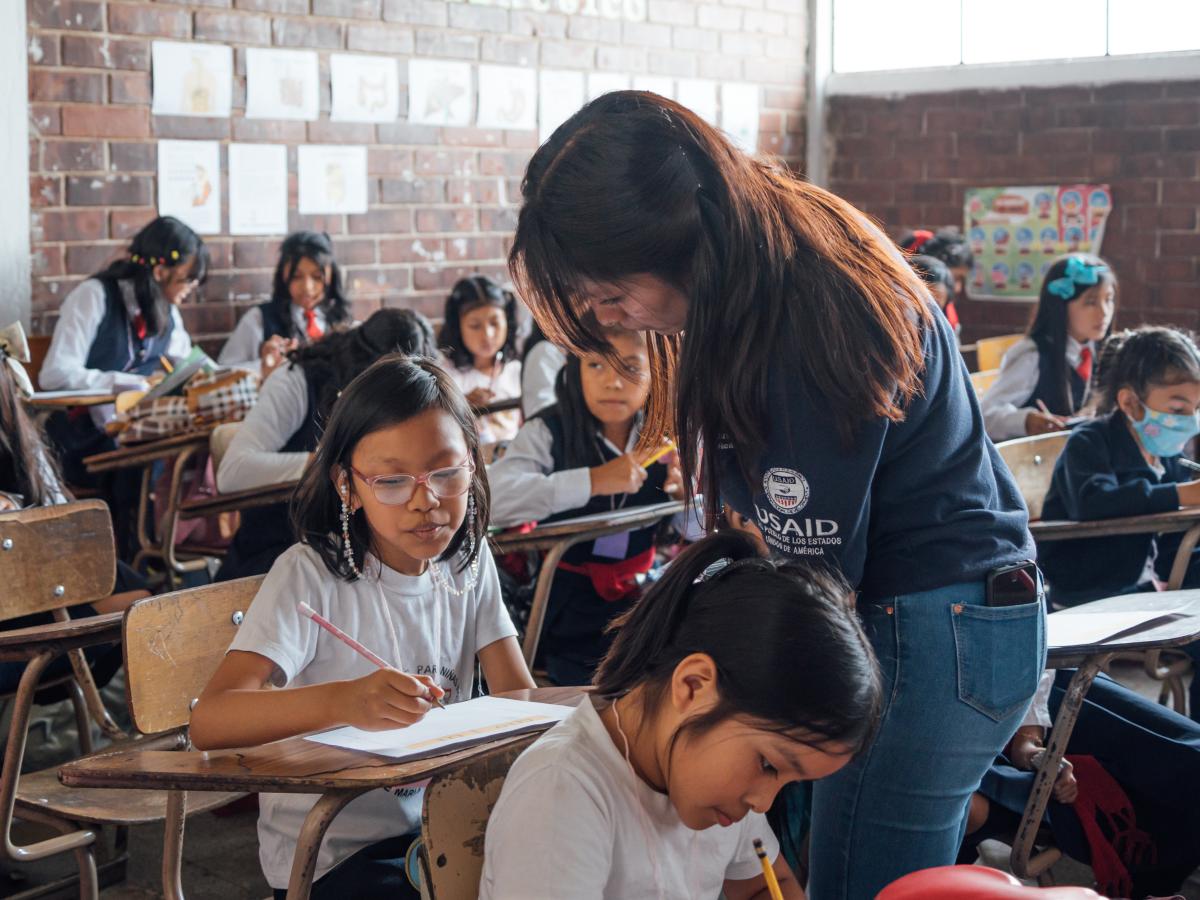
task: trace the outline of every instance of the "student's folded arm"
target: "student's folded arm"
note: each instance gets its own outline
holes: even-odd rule
[[[306,468],[310,454],[306,452],[281,452],[289,439],[304,423],[309,414],[307,385],[302,370],[284,365],[271,374],[263,385],[258,402],[240,425],[223,458],[217,473],[219,491],[227,493],[298,480]]]
[[[552,438],[548,428],[539,420],[535,419],[523,425],[502,458],[488,468],[491,491],[491,523],[505,527],[541,519],[586,505],[591,495],[590,471],[586,468],[553,472]]]
[[[1079,521],[1090,521],[1150,514],[1177,509],[1179,505],[1177,487],[1172,483],[1156,484],[1142,477],[1121,483],[1115,474],[1110,454],[1101,441],[1084,434],[1073,435],[1063,463],[1064,502],[1070,518]]]
[[[1035,350],[1006,355],[996,380],[979,400],[987,434],[995,442],[1026,436],[1025,418],[1032,409],[1021,406],[1028,398],[1037,382],[1038,357]]]
[[[173,359],[181,359],[187,357],[193,349],[193,344],[182,317],[179,307],[171,306],[171,313],[173,324],[173,330],[168,345],[166,355]]]

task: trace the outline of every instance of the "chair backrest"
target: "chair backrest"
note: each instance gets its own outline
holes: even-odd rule
[[[1050,485],[1056,462],[1066,443],[1070,432],[1057,432],[1051,434],[1015,439],[998,444],[997,449],[1014,476],[1028,509],[1031,522],[1040,519],[1044,500]]]
[[[506,776],[514,761],[537,737],[531,737],[473,757],[456,769],[433,778],[425,793],[422,820],[422,871],[426,895],[433,900],[477,900],[484,861],[484,840],[488,818],[498,799]]]
[[[978,340],[976,354],[978,371],[983,371],[999,368],[1005,352],[1022,338],[1024,334],[1007,334]]]
[[[108,597],[113,591],[116,575],[116,552],[111,519],[107,506],[99,499],[0,513],[0,620],[59,609]]]
[[[187,725],[191,701],[198,697],[224,656],[263,579],[258,576],[150,597],[134,603],[125,614],[123,636],[129,706],[135,727],[144,734],[159,733]]]
[[[30,335],[27,339],[30,355],[30,361],[25,367],[30,378],[36,390],[40,384],[39,377],[53,337],[49,335]]]
[[[999,369],[990,369],[986,370],[970,373],[970,380],[977,396],[981,398],[992,385],[995,381],[999,374]]]
[[[221,424],[215,428],[209,437],[211,459],[214,473],[218,471],[222,460],[241,424],[240,422]]]

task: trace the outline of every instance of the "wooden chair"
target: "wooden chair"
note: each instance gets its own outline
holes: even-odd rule
[[[425,792],[422,817],[422,840],[419,858],[422,877],[422,895],[429,900],[477,900],[484,859],[484,839],[488,818],[497,801],[506,776],[516,758],[535,740],[536,736],[526,741],[508,745],[470,759],[460,768],[433,778]]]
[[[989,369],[989,370],[970,373],[970,379],[977,397],[982,398],[995,381],[999,374],[999,369]]]
[[[1044,500],[1050,485],[1056,462],[1066,443],[1069,432],[1061,432],[1015,439],[997,444],[997,450],[1012,473],[1028,508],[1030,521],[1040,520]]]
[[[39,385],[40,372],[44,364],[52,339],[51,335],[32,335],[27,337],[30,354],[30,362],[26,367],[27,372],[36,390]]]
[[[999,369],[1005,353],[1025,335],[1022,334],[1010,334],[980,339],[976,345],[977,370],[982,372],[993,369]]]
[[[191,749],[187,733],[191,707],[220,663],[264,578],[258,576],[147,598],[132,605],[124,616],[123,637],[130,711],[137,731],[171,741],[177,749]],[[226,805],[244,794],[206,792],[190,796],[184,791],[167,792],[163,812],[165,835],[162,868],[164,897],[182,900],[181,869],[185,816]],[[102,791],[117,805],[134,791]],[[161,802],[165,795],[156,793]]]
[[[101,837],[93,827],[96,792],[63,789],[58,783],[54,769],[21,774],[35,693],[48,685],[42,676],[53,661],[67,654],[72,666],[71,688],[82,747],[90,749],[92,720],[111,738],[124,736],[105,710],[82,651],[85,647],[113,643],[120,638],[120,614],[71,619],[66,608],[109,597],[115,584],[116,556],[110,515],[104,503],[95,500],[0,514],[0,620],[49,612],[54,623],[0,632],[0,661],[26,663],[12,702],[12,717],[0,775],[0,814],[3,818],[3,843],[0,856],[12,862],[29,863],[67,852],[76,854],[80,896],[96,896],[99,874],[95,851]],[[13,819],[39,823],[59,832],[57,836],[18,846],[12,839]],[[100,867],[104,874],[121,877],[125,861],[123,831],[117,831],[114,854],[103,853]],[[73,878],[35,889],[36,894],[71,884]],[[139,821],[137,807],[119,825]]]

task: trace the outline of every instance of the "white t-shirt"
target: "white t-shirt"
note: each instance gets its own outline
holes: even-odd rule
[[[276,686],[298,687],[366,676],[376,667],[299,613],[300,600],[382,657],[408,673],[430,675],[446,692],[445,703],[471,698],[476,654],[480,649],[517,633],[501,600],[495,565],[486,546],[480,551],[477,586],[459,597],[437,589],[428,569],[422,576],[406,576],[385,567],[377,581],[380,565],[368,556],[363,579],[349,583],[332,576],[312,547],[296,543],[273,564],[229,649],[257,653],[277,664]],[[336,817],[325,836],[317,859],[316,878],[359,850],[381,840],[418,829],[423,792],[409,788],[396,793],[377,789],[355,799]],[[319,797],[314,794],[260,794],[259,840],[261,866],[272,888],[286,888],[303,819]],[[397,661],[381,603],[380,587],[394,622],[401,658]],[[457,591],[471,578],[470,569],[460,574],[444,563],[434,563],[450,575]]]
[[[585,700],[571,715],[544,735],[514,762],[488,823],[479,900],[717,900],[726,880],[750,880],[763,872],[751,842],[760,837],[770,860],[778,856],[778,842],[762,814],[751,813],[735,825],[694,831],[681,822],[668,797],[653,790],[635,775],[605,729],[592,703]]]
[[[442,366],[466,396],[478,387],[493,390],[495,402],[521,397],[521,380],[522,364],[518,359],[504,363],[500,372],[494,379],[473,366],[464,370],[455,367],[450,359],[443,357]],[[516,434],[521,422],[520,410],[515,409],[489,415],[479,420],[480,439],[486,444],[502,440],[511,440]]]

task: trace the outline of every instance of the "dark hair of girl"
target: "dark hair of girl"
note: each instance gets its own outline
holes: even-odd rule
[[[942,284],[946,289],[951,300],[955,291],[955,280],[949,266],[936,257],[924,255],[916,255],[909,258],[909,264],[917,274],[926,284],[931,285]]]
[[[690,654],[705,653],[716,663],[720,701],[712,710],[687,722],[680,730],[701,733],[734,715],[758,727],[776,731],[814,747],[837,742],[856,752],[869,741],[881,706],[881,685],[875,656],[854,612],[850,589],[840,580],[800,562],[776,563],[762,557],[754,539],[736,530],[710,536],[686,548],[632,609],[614,622],[615,639],[595,678],[596,692],[612,699],[642,687],[649,716],[663,704],[675,667]],[[724,559],[726,566],[713,574],[705,571]]]
[[[474,471],[470,493],[475,502],[476,516],[466,518],[439,559],[444,562],[459,557],[460,571],[473,562],[486,538],[490,493],[473,414],[463,394],[451,378],[431,359],[390,354],[376,361],[349,384],[338,399],[313,460],[306,469],[290,504],[292,525],[299,540],[313,548],[333,575],[348,581],[356,579],[344,556],[340,526],[341,501],[333,477],[336,467],[348,472],[355,447],[368,435],[409,420],[431,409],[440,409],[450,414],[462,429]],[[354,557],[361,562],[368,552],[374,552],[370,527],[361,508],[350,517],[349,534]],[[465,546],[473,547],[471,553],[461,552]]]
[[[1075,412],[1071,392],[1068,363],[1066,358],[1068,333],[1068,305],[1094,286],[1071,281],[1072,291],[1068,298],[1051,292],[1050,284],[1063,281],[1068,267],[1073,259],[1079,260],[1089,267],[1104,267],[1095,284],[1111,284],[1117,289],[1116,277],[1110,265],[1100,257],[1088,254],[1075,253],[1060,257],[1053,262],[1044,276],[1039,293],[1039,302],[1027,335],[1036,345],[1040,355],[1048,355],[1051,367],[1052,387],[1057,395],[1044,399],[1050,411],[1056,415],[1069,415]]]
[[[598,466],[606,462],[599,446],[602,424],[592,413],[587,404],[582,385],[582,360],[578,354],[570,353],[555,382],[556,405],[545,412],[557,411],[563,422],[563,451],[566,469],[573,469]],[[599,336],[611,345],[611,340],[619,336],[634,336],[644,341],[645,334],[616,327],[601,326],[590,312],[583,316],[590,332]],[[644,412],[638,411],[634,427],[640,427],[644,419]]]
[[[0,349],[0,491],[23,495],[25,506],[44,506],[53,504],[62,492],[62,482],[52,453],[40,428],[26,412],[25,405],[9,368],[4,361],[5,352]]]
[[[1193,334],[1182,329],[1162,326],[1143,326],[1138,328],[1112,334],[1105,342],[1099,356],[1096,376],[1099,396],[1097,413],[1108,414],[1117,408],[1117,395],[1122,388],[1128,387],[1142,399],[1152,387],[1200,381],[1200,353]]]
[[[482,275],[476,275],[458,280],[445,302],[444,319],[439,336],[439,346],[457,369],[468,369],[474,366],[474,356],[466,347],[462,337],[461,318],[469,312],[484,306],[494,306],[504,310],[507,326],[507,337],[502,350],[505,363],[516,359],[516,345],[518,329],[516,296],[512,292],[503,289],[491,279]]]
[[[210,260],[208,248],[200,237],[189,227],[175,217],[165,216],[156,218],[138,232],[129,245],[127,257],[115,261],[92,277],[119,281],[130,280],[133,284],[135,298],[149,334],[164,334],[170,320],[170,303],[154,280],[153,271],[158,265],[173,270],[181,266],[189,266],[189,277],[202,284],[206,281]]]
[[[329,279],[325,289],[325,297],[319,306],[330,326],[349,323],[352,319],[348,301],[344,294],[342,274],[334,255],[334,245],[329,235],[323,232],[299,231],[288,236],[281,245],[279,259],[274,273],[271,304],[279,314],[278,318],[288,330],[285,338],[295,337],[295,325],[290,310],[292,301],[289,289],[289,281],[301,259],[308,259],[324,272],[329,269]]]
[[[902,421],[905,405],[920,389],[924,361],[921,335],[931,316],[928,294],[895,247],[864,215],[840,198],[765,161],[748,157],[712,126],[680,104],[647,92],[617,91],[595,99],[560,126],[532,157],[522,184],[522,203],[509,265],[521,293],[552,341],[577,350],[605,351],[580,323],[587,282],[615,283],[644,272],[657,277],[688,296],[684,342],[678,334],[652,334],[649,341],[652,385],[642,444],[648,447],[673,434],[681,451],[685,484],[692,485],[698,449],[733,442],[746,477],[757,467],[774,416],[767,401],[768,371],[786,356],[790,378],[833,411],[839,436],[848,444],[860,425],[877,417]],[[704,466],[702,494],[720,497],[719,466]]]
[[[427,318],[418,312],[408,309],[382,309],[372,314],[362,325],[348,330],[331,333],[321,340],[299,348],[288,354],[289,363],[302,367],[309,381],[318,385],[317,414],[320,420],[325,420],[339,393],[356,377],[382,356],[393,353],[432,358],[436,356],[432,327]]]
[[[918,229],[904,232],[898,242],[901,249],[908,253],[929,256],[940,260],[950,268],[970,268],[973,264],[973,255],[965,238],[956,228],[944,228],[936,232],[926,229]]]

